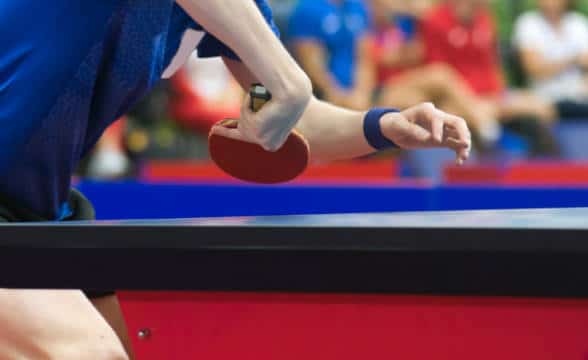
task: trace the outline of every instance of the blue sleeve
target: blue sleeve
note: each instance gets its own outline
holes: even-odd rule
[[[199,57],[207,58],[208,57],[216,57],[220,56],[227,57],[232,59],[239,60],[238,56],[226,45],[209,33],[206,33],[202,40],[197,47]],[[255,2],[263,16],[273,32],[279,39],[280,33],[273,19],[272,11],[266,0],[255,0]],[[198,30],[202,30],[206,31],[202,26],[191,20],[189,27]]]
[[[288,37],[294,40],[300,39],[322,40],[321,27],[321,20],[323,16],[321,9],[319,7],[306,4],[299,4],[293,12],[288,21]]]
[[[360,17],[361,21],[361,26],[358,30],[358,35],[362,35],[370,31],[371,31],[372,25],[371,16],[369,11],[367,7],[363,1],[358,1],[356,4],[357,7],[356,12],[359,17]]]

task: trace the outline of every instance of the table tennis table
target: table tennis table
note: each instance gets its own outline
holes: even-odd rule
[[[588,208],[553,209],[317,215],[160,220],[18,224],[0,225],[0,287],[113,289],[128,290],[209,290],[404,293],[579,297],[588,296],[588,214]]]
[[[323,359],[481,359],[588,359],[588,208],[564,209],[506,210],[215,218],[196,219],[19,224],[0,225],[0,287],[112,289],[120,290],[119,295],[138,360],[204,358],[208,359],[253,358],[258,360]]]

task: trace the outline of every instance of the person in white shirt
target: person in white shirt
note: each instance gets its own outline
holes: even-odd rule
[[[588,19],[583,15],[571,9],[572,5],[570,0],[537,0],[538,10],[528,12],[520,16],[516,23],[513,42],[519,53],[523,68],[530,81],[531,88],[537,95],[557,105],[561,117],[588,117],[588,81],[586,75],[588,68]]]

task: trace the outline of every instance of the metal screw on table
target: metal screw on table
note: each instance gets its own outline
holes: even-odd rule
[[[142,340],[149,338],[151,335],[151,330],[147,328],[145,328],[139,330],[137,336]]]

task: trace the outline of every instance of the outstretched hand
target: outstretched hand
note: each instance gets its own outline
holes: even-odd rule
[[[464,119],[444,112],[438,109],[431,103],[425,103],[420,105],[412,107],[399,113],[389,113],[382,117],[381,122],[381,128],[384,135],[400,147],[406,149],[433,148],[448,148],[456,152],[456,163],[461,164],[468,159],[471,148],[471,135]]]

